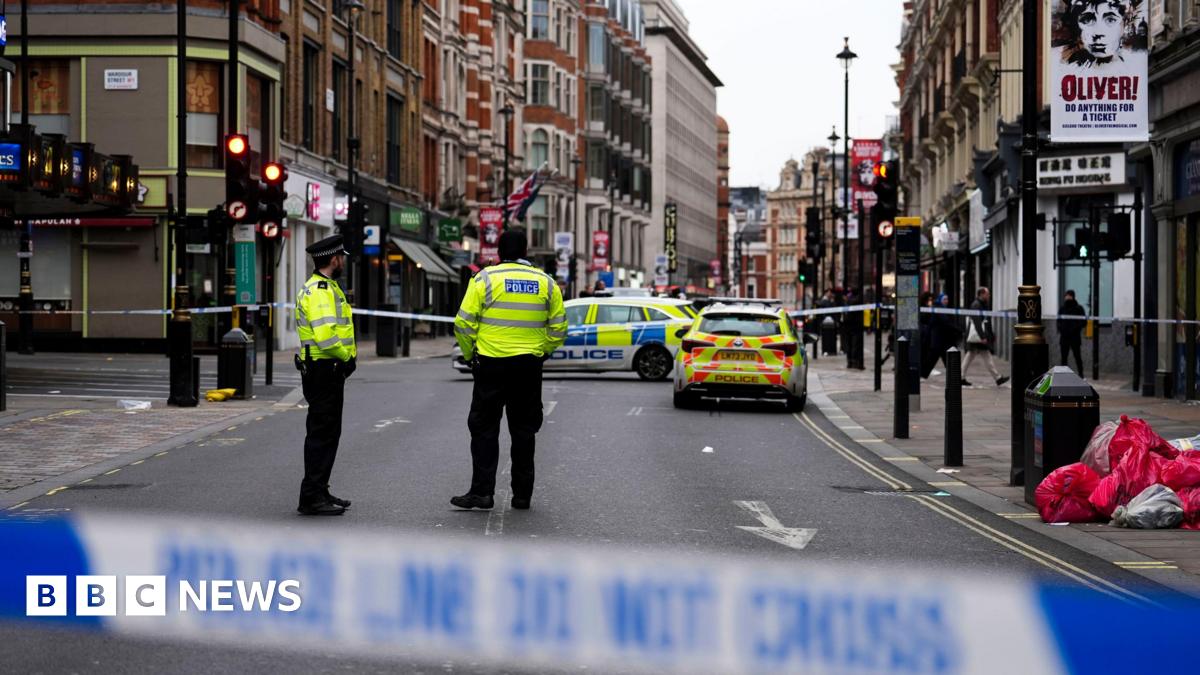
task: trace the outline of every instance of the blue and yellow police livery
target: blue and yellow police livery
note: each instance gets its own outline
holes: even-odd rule
[[[663,298],[613,297],[609,298],[580,298],[564,302],[568,325],[566,341],[563,346],[551,353],[544,366],[546,370],[573,371],[634,371],[644,380],[666,380],[670,375],[681,340],[676,334],[679,328],[691,325],[696,314],[689,301]],[[452,356],[452,365],[461,372],[469,372],[470,368],[456,347]]]

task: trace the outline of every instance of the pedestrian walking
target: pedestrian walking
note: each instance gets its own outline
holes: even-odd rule
[[[976,359],[982,360],[997,386],[1001,386],[1009,380],[1009,376],[1001,376],[995,365],[992,354],[995,337],[990,317],[981,314],[990,309],[990,290],[982,286],[977,291],[975,299],[969,309],[980,313],[969,315],[966,342],[967,355],[962,367],[962,386],[972,386],[966,376]]]
[[[1062,365],[1067,366],[1069,353],[1073,352],[1077,368],[1077,373],[1082,377],[1084,372],[1081,354],[1081,334],[1086,322],[1082,317],[1086,317],[1086,310],[1076,299],[1075,290],[1067,290],[1064,295],[1064,299],[1059,311],[1059,324],[1058,322],[1060,352]]]
[[[930,323],[931,335],[931,355],[930,374],[939,374],[932,368],[940,358],[945,366],[945,354],[949,348],[959,345],[963,336],[963,331],[956,316],[950,313],[937,312],[931,315]],[[934,304],[934,309],[949,309],[950,304],[948,295],[940,294]]]
[[[464,357],[472,364],[474,386],[468,424],[471,433],[472,479],[468,493],[451,498],[451,504],[462,509],[493,508],[501,416],[506,412],[511,439],[512,508],[530,509],[535,474],[534,467],[535,436],[542,424],[542,364],[565,341],[567,324],[561,293],[552,278],[526,261],[527,241],[523,227],[504,231],[498,244],[502,263],[482,270],[471,280],[455,321],[455,335]]]
[[[295,358],[296,367],[301,372],[303,393],[308,404],[304,450],[304,477],[301,483],[298,511],[304,515],[340,515],[351,505],[351,501],[334,497],[328,488],[341,434],[345,380],[356,370],[356,346],[350,306],[336,280],[341,276],[345,263],[343,238],[336,234],[305,248],[313,260],[315,270],[297,296],[295,315],[301,351]]]

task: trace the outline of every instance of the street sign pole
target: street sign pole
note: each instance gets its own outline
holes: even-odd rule
[[[896,242],[896,303],[894,333],[897,338],[897,349],[908,349],[904,363],[909,368],[904,378],[897,377],[897,382],[904,382],[908,390],[909,408],[914,411],[920,411],[920,375],[922,366],[920,360],[919,296],[919,280],[921,229],[921,217],[897,217],[894,222],[894,235]],[[897,369],[903,362],[897,357]],[[900,341],[901,336],[908,339],[904,342]]]

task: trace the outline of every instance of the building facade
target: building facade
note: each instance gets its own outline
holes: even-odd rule
[[[769,247],[767,296],[777,298],[789,309],[811,307],[819,297],[820,273],[802,283],[799,277],[800,264],[808,261],[805,243],[809,224],[807,214],[810,207],[818,207],[829,196],[822,193],[829,188],[827,153],[823,148],[809,150],[802,161],[789,159],[780,171],[780,184],[766,195],[767,213],[765,232]],[[821,218],[819,223],[829,222],[830,218]]]
[[[730,251],[727,265],[731,272],[731,290],[737,297],[762,298],[768,297],[770,273],[770,245],[767,238],[767,193],[758,187],[735,187],[730,189],[730,213],[727,223]]]
[[[730,214],[729,155],[730,130],[727,121],[718,115],[717,122],[717,222],[716,264],[711,271],[713,285],[719,293],[727,293],[729,281],[727,261],[729,253],[729,235],[727,226]]]
[[[655,225],[646,236],[646,245],[653,254],[663,249],[662,215],[668,203],[674,204],[678,213],[678,269],[672,281],[702,288],[709,288],[712,261],[717,257],[717,225],[713,217],[718,203],[716,185],[712,177],[717,175],[717,130],[716,89],[723,85],[706,63],[706,56],[688,34],[688,21],[675,0],[644,0],[648,49],[654,64],[652,88],[655,105],[651,125],[652,133],[654,189],[652,204]]]

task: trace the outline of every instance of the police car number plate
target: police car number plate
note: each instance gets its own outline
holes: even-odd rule
[[[721,350],[716,353],[717,360],[730,361],[743,361],[756,362],[759,360],[758,356],[755,352],[749,351]]]

